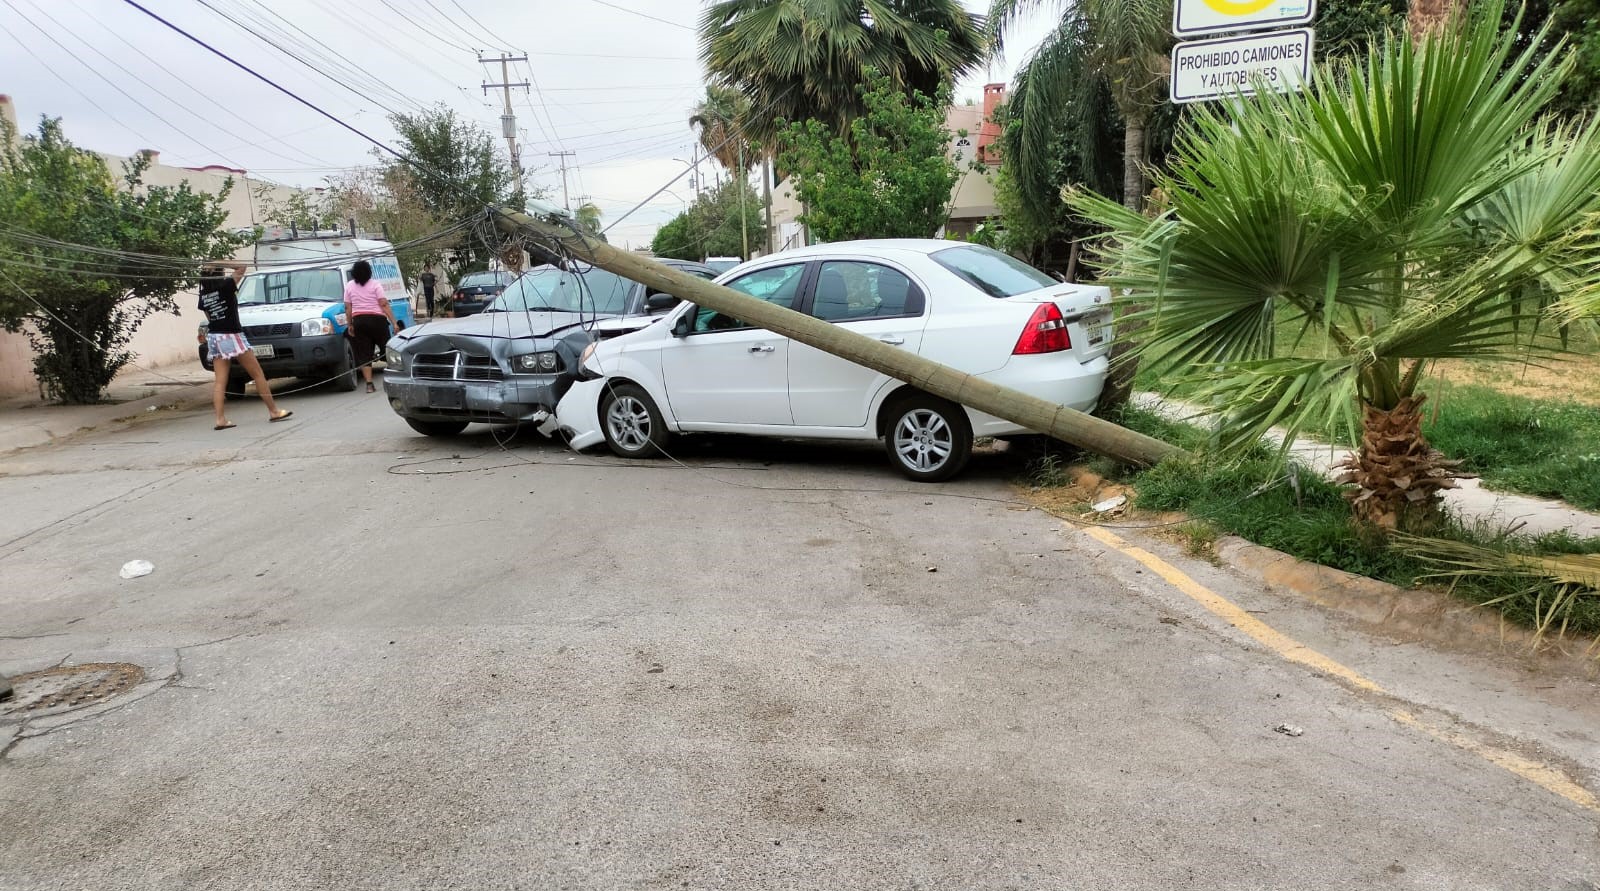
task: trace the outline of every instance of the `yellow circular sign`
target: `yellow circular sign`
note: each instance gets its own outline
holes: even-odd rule
[[[1223,15],[1237,16],[1248,15],[1260,11],[1270,5],[1275,0],[1204,0],[1206,6]]]

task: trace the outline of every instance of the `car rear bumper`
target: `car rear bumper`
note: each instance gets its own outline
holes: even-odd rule
[[[465,381],[420,379],[385,373],[384,390],[392,409],[401,417],[435,421],[464,420],[488,423],[521,423],[538,421],[553,412],[562,395],[572,383],[570,376],[552,375],[527,375],[499,381]]]
[[[1014,358],[1004,369],[976,376],[981,379],[1083,412],[1093,412],[1104,388],[1109,364],[1107,357],[1101,356],[1084,363],[1047,356],[1023,356]],[[1034,432],[1008,421],[967,408],[975,437],[1004,436]]]
[[[306,377],[337,366],[343,359],[345,339],[341,334],[306,337],[280,338],[259,338],[250,340],[258,361],[268,378],[289,377]],[[198,351],[201,363],[208,371],[214,369],[205,344],[199,344]],[[232,363],[231,376],[243,378],[248,376],[238,363]],[[270,347],[273,355],[268,357],[263,356],[263,347]]]

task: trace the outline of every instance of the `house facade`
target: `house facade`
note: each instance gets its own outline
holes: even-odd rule
[[[253,178],[244,170],[216,165],[194,168],[162,165],[159,152],[152,151],[150,167],[143,178],[148,185],[175,186],[187,181],[195,191],[217,194],[231,181],[233,186],[225,202],[228,228],[250,227],[260,222],[257,215],[261,197],[281,203],[302,190]],[[178,295],[179,315],[155,314],[143,321],[130,346],[139,366],[152,367],[183,361],[195,361],[195,334],[201,319],[192,299]],[[33,369],[34,353],[25,334],[0,331],[0,399],[39,392]],[[21,133],[25,132],[19,124],[11,97],[0,93],[0,115]],[[102,157],[114,176],[120,176],[127,158],[102,153]],[[250,260],[249,253],[242,253],[237,259]]]

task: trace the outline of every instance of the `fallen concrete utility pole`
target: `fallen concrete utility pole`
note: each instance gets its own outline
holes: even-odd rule
[[[504,210],[496,216],[497,226],[508,235],[522,236],[547,247],[557,245],[568,254],[606,270],[880,372],[935,395],[1100,454],[1139,465],[1153,465],[1166,458],[1183,454],[1181,449],[1091,415],[1000,386],[813,317],[763,301],[581,235],[554,215],[550,219]]]

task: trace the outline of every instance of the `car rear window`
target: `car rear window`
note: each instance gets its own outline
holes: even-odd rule
[[[479,272],[464,276],[458,286],[467,287],[504,284],[500,276],[492,272]]]
[[[936,251],[930,255],[933,260],[993,298],[1006,298],[1060,284],[1056,280],[1044,273],[1004,253],[979,245],[964,245]]]

